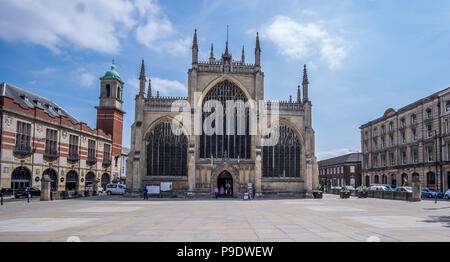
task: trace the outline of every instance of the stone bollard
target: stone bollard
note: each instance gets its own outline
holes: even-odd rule
[[[43,201],[50,201],[51,199],[51,180],[49,176],[48,175],[44,175],[42,178],[41,183],[41,187],[40,200]]]
[[[92,182],[93,187],[93,191],[92,195],[94,196],[98,195],[98,183],[101,181],[97,178],[94,178]]]
[[[421,201],[421,188],[419,176],[413,176],[412,187],[412,199],[409,201]]]

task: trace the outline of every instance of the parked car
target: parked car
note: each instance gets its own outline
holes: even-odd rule
[[[352,186],[344,186],[345,188],[351,191],[355,191],[356,189]]]
[[[98,188],[98,193],[103,193],[104,192],[104,188],[100,186]]]
[[[395,191],[400,192],[412,192],[412,187],[404,186],[400,186],[396,188]]]
[[[370,191],[390,191],[386,186],[382,185],[372,185],[367,189]]]
[[[21,189],[15,192],[14,195],[15,198],[20,198],[22,196],[27,197],[27,192],[29,192],[31,196],[40,196],[41,191],[39,189],[32,187],[27,187],[22,189]]]
[[[331,186],[331,189],[335,189],[340,190],[343,188],[339,186]]]
[[[445,198],[450,199],[450,189],[448,189],[444,195]]]
[[[106,189],[106,193],[109,195],[117,194],[119,195],[123,195],[125,192],[125,186],[121,184],[120,184],[110,183],[112,184],[107,184]]]
[[[421,198],[435,198],[437,196],[439,198],[443,198],[444,194],[441,192],[436,191],[436,190],[425,187],[421,188]]]
[[[395,191],[395,189],[389,184],[373,184],[370,186],[381,186],[386,188],[388,192],[389,191]]]

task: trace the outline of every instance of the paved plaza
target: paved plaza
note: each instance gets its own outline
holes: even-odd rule
[[[440,201],[436,204],[432,201],[411,202],[376,199],[340,199],[335,195],[325,195],[323,199],[245,200],[238,199],[228,200],[194,200],[152,199],[145,201],[135,198],[125,198],[121,196],[104,196],[44,202],[34,199],[29,203],[25,200],[10,200],[0,207],[0,241],[65,241],[70,240],[91,241],[274,241],[368,241],[435,241],[450,241],[450,201]]]

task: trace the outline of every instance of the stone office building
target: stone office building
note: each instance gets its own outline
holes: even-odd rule
[[[390,108],[380,117],[361,126],[361,146],[363,154],[363,184],[368,185],[376,183],[389,184],[393,186],[410,186],[414,177],[419,178],[422,186],[436,189],[445,192],[450,186],[450,132],[449,128],[450,114],[450,87],[396,110]]]
[[[352,186],[356,188],[361,185],[361,167],[362,153],[351,153],[344,155],[340,156],[319,161],[318,163],[319,169],[319,178],[320,184],[326,187],[329,185],[336,186]]]
[[[193,125],[179,119],[195,121],[196,112],[200,112],[201,124],[213,114],[204,110],[213,101],[218,101],[225,110],[227,101],[262,101],[264,109],[270,109],[274,103],[264,100],[264,74],[261,70],[260,56],[261,52],[259,38],[256,36],[255,57],[254,65],[245,62],[244,47],[240,60],[234,60],[228,49],[228,39],[224,52],[219,59],[215,58],[212,44],[209,60],[204,62],[198,60],[197,30],[195,31],[192,49],[192,66],[188,71],[188,96],[183,98],[155,96],[152,92],[150,78],[147,91],[144,61],[142,61],[140,77],[140,91],[135,100],[135,121],[132,126],[131,145],[127,166],[127,192],[135,194],[141,194],[144,186],[165,182],[172,183],[172,194],[179,195],[189,194],[208,197],[214,194],[214,188],[229,185],[233,197],[241,197],[251,182],[257,196],[278,195],[303,197],[311,192],[313,187],[318,181],[318,173],[314,145],[314,131],[311,125],[311,102],[308,96],[308,79],[305,65],[303,79],[303,99],[301,99],[300,85],[296,88],[297,98],[279,102],[279,122],[271,125],[272,130],[277,130],[280,139],[276,145],[261,145],[261,135],[249,133],[249,113],[254,107],[239,108],[244,122],[245,132],[236,132],[237,124],[236,116],[227,111],[222,120],[217,117],[217,127],[222,122],[225,131],[229,115],[235,125],[232,133],[208,133],[203,129],[197,134]],[[181,129],[181,133],[175,134],[170,130],[173,123]],[[172,107],[175,101],[185,106],[174,112]],[[262,118],[264,111],[260,108],[258,117]],[[268,113],[269,120],[276,117]]]
[[[1,125],[0,188],[16,190],[26,187],[32,187],[41,188],[41,179],[46,173],[51,178],[51,191],[82,190],[93,182],[94,178],[98,178],[104,187],[116,176],[120,174],[120,160],[122,144],[122,121],[123,115],[121,98],[123,83],[113,68],[101,78],[101,88],[100,103],[97,107],[97,129],[92,129],[84,123],[78,120],[61,107],[52,101],[4,82],[0,84],[0,121]]]

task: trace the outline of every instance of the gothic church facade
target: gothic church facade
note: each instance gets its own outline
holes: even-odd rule
[[[310,196],[313,188],[318,182],[318,171],[314,145],[315,135],[312,127],[311,104],[308,95],[308,87],[309,83],[305,66],[303,72],[303,99],[298,85],[297,98],[286,101],[264,101],[264,74],[261,70],[261,49],[258,35],[256,36],[255,59],[254,64],[245,63],[244,46],[240,60],[234,60],[228,50],[228,39],[225,51],[219,59],[215,59],[212,44],[209,61],[198,61],[197,31],[195,30],[192,49],[192,66],[188,71],[188,97],[165,97],[152,93],[151,80],[146,78],[144,61],[142,61],[140,76],[140,90],[135,99],[135,120],[131,128],[131,147],[127,165],[127,191],[131,194],[141,194],[144,187],[148,185],[158,185],[162,182],[172,183],[172,190],[166,194],[181,196],[191,195],[208,197],[214,195],[214,189],[227,186],[230,197],[241,197],[250,187],[257,197],[303,197]],[[202,128],[205,120],[214,113],[204,109],[212,101],[219,101],[225,110],[227,101],[242,101],[249,105],[241,110],[245,132],[221,133],[210,134]],[[267,112],[265,116],[269,121],[269,129],[277,130],[278,143],[269,145],[262,143],[263,134],[250,132],[251,112],[256,112],[256,119],[262,117],[263,111]],[[215,125],[220,122],[226,130],[226,124],[233,123],[236,131],[238,119],[233,114],[231,123],[226,121],[227,115],[230,111],[226,111],[225,116],[214,120]],[[278,104],[278,121],[271,122],[275,117],[270,109]],[[174,104],[185,104],[189,109],[174,110]],[[171,130],[173,123],[177,124],[181,131],[178,135]],[[194,124],[196,120],[201,120],[199,134],[195,131]],[[263,108],[253,109],[249,101],[255,102],[252,106],[258,106],[258,101],[262,101]]]

